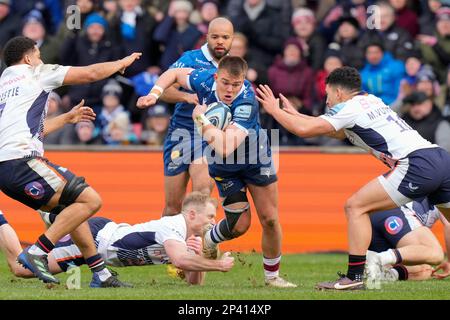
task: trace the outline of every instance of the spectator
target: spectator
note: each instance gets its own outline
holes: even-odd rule
[[[415,92],[404,99],[404,104],[409,106],[408,112],[402,116],[403,118],[411,127],[419,132],[421,136],[433,143],[435,143],[447,150],[450,151],[450,123],[444,119],[440,110],[426,94],[422,92]]]
[[[444,83],[446,80],[446,74],[447,66],[450,65],[450,7],[442,7],[437,11],[436,16],[437,21],[436,24],[436,29],[433,36],[421,35],[417,38],[421,41],[421,49],[424,61],[432,66],[434,71],[438,77],[439,82]]]
[[[278,23],[286,27],[285,33],[288,33],[293,10],[292,1],[280,0],[265,0],[266,5],[267,5],[274,9],[278,11],[280,15],[280,19]],[[227,6],[226,11],[229,17],[233,19],[235,17],[240,16],[242,7],[245,0],[227,0]]]
[[[329,11],[325,16],[321,25],[321,32],[327,40],[327,42],[331,42],[336,31],[338,27],[339,21],[340,18],[345,17],[352,16],[358,21],[360,28],[364,29],[366,26],[367,15],[366,4],[367,0],[347,0],[343,1],[337,1],[338,3],[333,7]]]
[[[262,67],[258,72],[257,83],[267,83],[267,67],[271,65],[275,56],[280,53],[283,45],[289,34],[289,25],[283,25],[280,12],[267,4],[265,0],[245,0],[240,7],[239,14],[229,16],[234,25],[236,31],[243,33],[250,40],[248,49],[254,63]]]
[[[0,0],[0,53],[3,47],[7,41],[17,35],[17,29],[20,24],[20,19],[15,15],[11,13],[11,0]]]
[[[314,70],[318,70],[323,67],[324,54],[326,50],[326,43],[324,38],[319,33],[315,31],[316,21],[314,14],[310,9],[300,8],[296,9],[292,17],[292,24],[297,41],[301,44],[303,56],[307,61],[309,66],[311,66]]]
[[[108,22],[108,23],[112,22],[119,13],[119,5],[117,0],[104,0],[102,6],[102,10],[101,10],[105,18]]]
[[[386,51],[391,53],[395,59],[405,61],[408,56],[414,48],[412,39],[409,33],[405,30],[395,25],[395,9],[388,3],[384,2],[380,2],[376,4],[379,6],[380,16],[380,29],[374,28],[368,30],[361,36],[361,45],[364,47],[373,42],[378,42],[383,43]]]
[[[314,84],[315,105],[313,111],[313,115],[317,116],[325,113],[326,103],[326,79],[331,72],[336,69],[343,66],[343,61],[339,50],[332,49],[328,49],[325,58],[324,67],[316,73]]]
[[[142,143],[153,146],[162,146],[168,130],[171,115],[169,111],[168,106],[164,104],[158,104],[148,109],[147,117],[146,117],[144,125],[144,130],[142,131],[141,138]]]
[[[109,125],[114,119],[123,114],[129,117],[129,116],[125,109],[121,104],[120,101],[122,93],[122,89],[118,82],[114,80],[110,79],[104,87],[103,86],[102,95],[101,93],[103,105],[100,114],[98,118],[99,127],[102,133],[103,138],[106,143],[109,143],[110,141],[109,133],[107,129]]]
[[[168,15],[163,20],[156,28],[153,35],[154,40],[164,45],[164,49],[161,57],[160,64],[162,71],[166,70],[186,51],[193,49],[202,35],[201,33],[193,24],[189,23],[189,17],[193,9],[192,4],[186,0],[177,0],[172,2],[171,2]]]
[[[219,17],[219,11],[218,2],[215,0],[206,0],[200,3],[200,16],[201,22],[197,24],[197,29],[201,32],[202,36],[200,38],[197,42],[196,48],[200,48],[206,41],[206,37],[208,30],[209,23],[215,18]]]
[[[90,121],[85,122],[80,122],[75,125],[68,125],[67,128],[71,130],[69,135],[65,141],[65,144],[78,145],[102,145],[103,143],[101,136],[98,131],[95,127],[94,123]]]
[[[105,129],[106,129],[104,133],[104,137],[107,136],[106,144],[111,145],[124,145],[135,144],[139,143],[139,142],[136,136],[132,131],[132,128],[129,117],[127,113],[120,113],[111,121]]]
[[[60,60],[63,65],[82,66],[97,63],[116,60],[120,55],[117,47],[113,45],[111,41],[105,35],[108,25],[106,20],[100,14],[94,13],[86,18],[83,28],[84,33],[77,35],[73,35],[67,39],[62,46]],[[87,85],[83,85],[71,86],[68,91],[68,95],[70,99],[70,105],[73,105],[85,98],[86,105],[91,106],[97,113],[101,105],[101,100],[100,95],[107,80],[103,80]]]
[[[358,21],[354,18],[350,16],[344,17],[339,18],[337,31],[335,37],[335,42],[339,47],[340,54],[344,64],[345,65],[360,69],[363,67],[365,58],[364,57],[364,49],[360,46],[359,41],[360,33],[360,29]]]
[[[428,97],[432,98],[437,97],[435,96],[439,94],[439,84],[433,71],[428,65],[427,67],[423,68],[417,73],[416,80],[416,89],[419,91],[425,92],[426,93]]]
[[[400,27],[408,31],[411,37],[414,39],[419,32],[419,25],[418,18],[415,12],[408,8],[408,0],[390,0],[391,5],[395,10],[396,20],[396,26]]]
[[[445,0],[424,0],[427,4],[424,9],[425,9],[419,18],[420,32],[421,35],[433,35],[436,23],[436,13],[441,7],[445,5],[450,6],[450,0],[443,1]]]
[[[59,59],[59,53],[60,47],[57,41],[53,38],[47,35],[47,34],[42,16],[40,12],[36,10],[32,11],[24,18],[22,31],[22,35],[31,39],[35,41],[40,50],[42,60],[49,64],[57,64]]]
[[[83,26],[87,17],[91,14],[97,12],[97,6],[95,0],[76,0],[76,6],[79,11],[80,15],[80,26]],[[64,42],[66,38],[71,37],[78,34],[81,28],[75,26],[74,28],[69,28],[65,23],[61,24],[57,33],[57,38],[60,43]],[[71,23],[75,21],[69,20]],[[71,12],[67,14],[74,14]]]
[[[444,104],[443,111],[443,116],[447,119],[445,120],[450,121],[450,65],[447,70],[447,77],[446,82],[442,91],[442,100],[444,101],[443,106]]]
[[[51,119],[63,113],[61,107],[61,97],[55,92],[50,92],[47,102],[47,110],[46,119]],[[67,134],[68,130],[73,130],[73,127],[65,126],[65,127],[46,135],[44,139],[44,144],[51,144],[56,145],[64,143],[64,136]]]
[[[293,39],[286,42],[283,52],[283,55],[278,57],[268,71],[269,83],[275,95],[278,96],[280,93],[290,100],[291,103],[299,109],[306,113],[311,114],[312,112],[312,97],[314,74],[313,70],[308,66],[302,56],[302,49],[298,42],[294,39]]]
[[[246,36],[238,32],[234,34],[234,35],[232,44],[230,50],[229,54],[232,56],[237,56],[242,58],[246,60],[248,64],[248,70],[246,76],[247,80],[251,82],[253,86],[258,77],[258,70],[264,69],[264,66],[258,66],[257,62],[254,61],[251,56],[247,55],[248,51],[248,41]]]
[[[405,75],[405,68],[403,62],[394,59],[389,52],[385,52],[382,44],[374,42],[366,47],[365,54],[367,62],[363,69],[361,70],[362,88],[369,93],[373,94],[382,99],[385,104],[389,105],[395,101],[399,92],[400,81]]]
[[[37,11],[41,14],[43,23],[48,34],[54,35],[57,31],[60,25],[63,21],[63,11],[60,0],[37,0],[15,1],[13,0],[12,3],[13,14],[22,17],[26,16],[29,12],[33,11]]]
[[[430,69],[430,66],[423,64],[421,60],[422,58],[419,50],[415,50],[410,54],[406,60],[405,64],[405,68],[406,74],[400,81],[399,93],[397,98],[395,102],[391,104],[391,108],[395,111],[399,111],[403,104],[403,99],[407,96],[413,92],[417,90],[418,76],[422,73],[426,72],[426,69]]]
[[[125,77],[131,77],[144,71],[150,66],[156,65],[159,57],[158,46],[153,42],[152,37],[156,22],[148,13],[141,8],[140,4],[140,0],[119,0],[120,9],[118,15],[110,21],[112,40],[114,44],[122,49],[121,56],[126,56],[136,52],[142,52],[142,57],[125,70]],[[128,93],[125,98],[129,98]]]

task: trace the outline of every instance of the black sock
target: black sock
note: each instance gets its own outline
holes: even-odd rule
[[[49,216],[49,220],[52,225],[54,223],[57,216],[57,214],[50,213]]]
[[[399,276],[399,280],[407,280],[408,278],[408,271],[406,267],[400,264],[396,265],[394,265],[393,268],[394,269],[398,272]]]
[[[402,257],[398,249],[392,249],[392,250],[394,253],[396,257],[396,263],[394,264],[400,264],[402,261]]]
[[[55,245],[47,238],[45,234],[42,234],[38,239],[35,245],[43,251],[48,254],[50,252],[54,249]]]
[[[86,264],[88,265],[92,272],[98,272],[102,270],[106,267],[104,262],[100,254],[97,254],[93,256],[86,259]]]
[[[352,280],[362,281],[365,266],[366,260],[366,256],[364,255],[360,256],[356,255],[349,255],[348,269],[347,273],[347,277]]]

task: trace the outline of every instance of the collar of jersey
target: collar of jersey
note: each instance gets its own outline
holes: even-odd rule
[[[217,86],[216,81],[214,81],[213,85],[211,90],[214,91],[214,94],[217,100],[225,104],[227,104],[220,100],[217,94],[216,88]],[[242,85],[240,90],[233,100],[232,99],[230,106],[238,96],[240,96],[245,89],[245,81]]]
[[[204,44],[201,48],[201,50],[206,59],[212,63],[217,69],[218,65],[218,64],[211,55],[207,46],[207,44]]]

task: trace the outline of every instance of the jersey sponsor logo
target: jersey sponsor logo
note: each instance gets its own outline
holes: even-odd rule
[[[252,110],[252,106],[250,105],[241,105],[236,108],[233,114],[234,118],[234,119],[249,120],[251,116]]]
[[[37,200],[43,198],[43,197],[45,194],[45,190],[41,183],[34,181],[35,182],[28,183],[25,187],[25,193],[32,198]]]
[[[403,222],[401,218],[396,216],[391,216],[385,220],[385,228],[388,233],[392,235],[396,235],[397,234],[402,230],[403,226]]]
[[[204,61],[198,58],[195,59],[195,60],[197,63],[205,65],[210,66],[210,62],[208,61]]]
[[[172,68],[183,68],[185,67],[185,63],[179,61],[175,62],[172,66]]]
[[[179,150],[175,150],[171,152],[171,160],[175,160],[181,156],[181,151]]]
[[[260,171],[262,176],[267,176],[267,178],[270,178],[271,174],[271,168],[267,167],[268,168],[261,168],[261,170]]]

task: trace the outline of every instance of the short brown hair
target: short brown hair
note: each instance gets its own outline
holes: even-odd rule
[[[218,204],[217,200],[204,193],[198,192],[199,191],[194,191],[186,196],[183,201],[182,206],[182,211],[184,211],[187,207],[191,206],[202,207],[206,206],[207,203],[211,203],[216,209],[218,205]]]
[[[236,76],[246,75],[248,68],[247,62],[243,59],[241,57],[235,56],[224,56],[220,61],[218,67],[219,70],[226,70],[230,75],[238,77]]]

